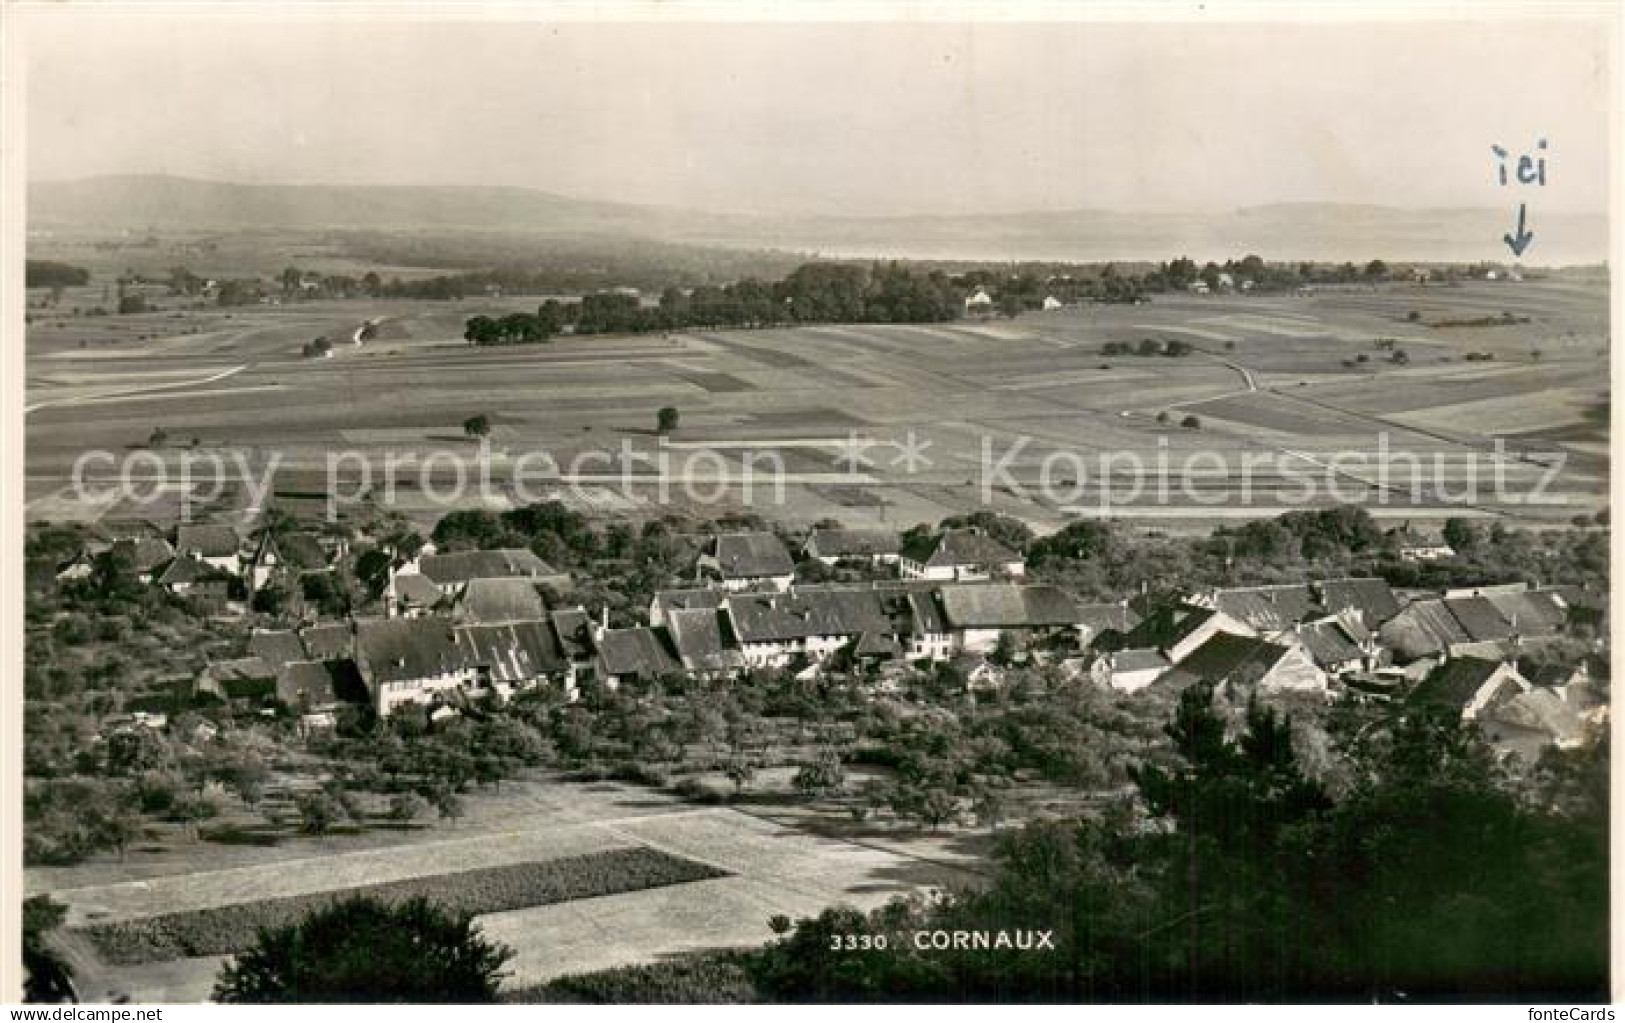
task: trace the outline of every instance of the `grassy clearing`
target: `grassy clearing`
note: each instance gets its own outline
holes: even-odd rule
[[[454,911],[478,915],[650,889],[726,876],[723,870],[647,848],[615,850],[549,861],[525,863],[444,874],[125,921],[96,924],[78,929],[110,964],[131,965],[178,958],[236,953],[252,945],[261,928],[290,924],[309,911],[350,895],[363,894],[395,903],[420,895]]]

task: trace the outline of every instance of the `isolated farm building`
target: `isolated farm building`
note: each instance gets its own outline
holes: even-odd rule
[[[834,565],[841,561],[863,561],[875,565],[897,563],[901,556],[901,543],[896,534],[881,530],[859,530],[828,528],[812,529],[803,547],[804,555],[828,565]]]
[[[1259,633],[1267,634],[1286,630],[1309,617],[1314,609],[1314,599],[1307,584],[1297,584],[1213,590],[1208,594],[1193,598],[1192,603],[1216,609]]]
[[[662,628],[636,627],[601,631],[596,637],[599,675],[606,684],[613,687],[630,682],[648,683],[663,678],[683,674],[683,665],[672,648],[666,630]]]
[[[737,675],[747,667],[745,658],[731,634],[725,613],[718,607],[708,608],[672,609],[665,612],[660,624],[664,626],[684,671],[697,678],[722,678]]]
[[[1191,282],[1187,285],[1187,289],[1190,293],[1205,295],[1210,293],[1210,288],[1206,281],[1202,280],[1196,280]]]
[[[658,591],[652,599],[648,616],[649,624],[656,626],[665,624],[671,612],[682,610],[699,610],[716,611],[720,609],[727,598],[727,591],[710,588]]]
[[[1474,721],[1487,709],[1530,689],[1530,684],[1510,661],[1470,657],[1455,657],[1439,665],[1412,691],[1407,702],[1410,707],[1439,709],[1458,716],[1461,721]]]
[[[1119,650],[1102,654],[1091,667],[1091,676],[1099,683],[1121,691],[1131,693],[1147,687],[1170,670],[1173,665],[1159,650],[1149,648]]]
[[[1046,311],[1053,311],[1061,308],[1065,305],[1061,300],[1052,295],[1045,297],[1042,304],[1042,308]]]
[[[788,551],[778,537],[769,532],[719,534],[708,541],[696,564],[696,581],[716,580],[725,590],[738,590],[771,588],[783,592],[794,580],[794,564]]]
[[[1238,636],[1220,632],[1215,634],[1176,663],[1158,682],[1169,682],[1181,688],[1197,680],[1212,683],[1232,692],[1309,692],[1325,694],[1328,679],[1301,644],[1272,642],[1261,638]]]
[[[900,565],[902,578],[942,581],[975,581],[1001,577],[1022,577],[1025,573],[1025,563],[1021,555],[988,536],[978,527],[948,529],[933,540],[922,541],[917,547],[903,549]]]
[[[238,575],[242,566],[242,539],[232,526],[220,524],[181,524],[177,529],[174,551],[177,558],[194,558],[214,568]]]
[[[458,593],[452,607],[452,614],[459,620],[478,623],[492,623],[542,619],[548,609],[535,584],[529,578],[477,578],[469,581]]]
[[[1391,531],[1386,535],[1389,542],[1405,561],[1431,561],[1455,557],[1457,553],[1453,547],[1436,534],[1431,534],[1406,526]]]
[[[389,617],[418,617],[432,610],[442,601],[448,599],[436,585],[425,576],[417,572],[391,572],[383,596],[386,612]]]
[[[978,287],[973,293],[964,299],[964,308],[967,313],[978,313],[990,311],[994,304],[994,300],[983,287]]]
[[[425,554],[418,559],[418,570],[447,596],[454,596],[471,581],[477,579],[528,579],[534,583],[562,588],[569,586],[569,576],[554,569],[527,548],[505,548],[440,554]]]
[[[1357,611],[1363,624],[1369,629],[1376,629],[1400,612],[1400,604],[1389,584],[1381,578],[1343,578],[1316,582],[1311,585],[1319,605],[1327,614],[1338,615],[1351,611]]]
[[[1179,603],[1170,603],[1155,607],[1131,630],[1123,637],[1123,647],[1128,648],[1151,648],[1159,650],[1171,661],[1177,663],[1214,636],[1222,634],[1243,637],[1256,637],[1255,630],[1221,611]]]
[[[1062,591],[1049,585],[985,584],[943,585],[938,592],[943,614],[958,650],[985,654],[995,648],[1001,635],[1008,634],[1024,643],[1045,635],[1065,630],[1076,631],[1080,615],[1076,603]]]

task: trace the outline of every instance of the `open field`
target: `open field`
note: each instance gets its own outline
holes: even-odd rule
[[[341,448],[367,457],[377,496],[394,480],[396,507],[429,521],[445,510],[431,492],[477,455],[459,426],[471,414],[491,416],[493,487],[460,503],[498,507],[554,495],[601,514],[639,518],[665,503],[711,515],[746,504],[786,522],[833,518],[901,527],[986,504],[1044,528],[1081,514],[1144,518],[1177,527],[1208,518],[1275,515],[1304,500],[1365,502],[1377,516],[1425,521],[1456,513],[1559,522],[1605,503],[1608,339],[1605,286],[1559,280],[1322,290],[1313,296],[1159,296],[1148,306],[1082,306],[1007,320],[924,326],[849,325],[617,338],[562,338],[549,345],[473,350],[459,341],[465,317],[532,306],[530,300],[324,302],[118,317],[35,319],[28,356],[28,511],[33,519],[161,517],[178,509],[181,491],[157,505],[81,498],[68,488],[73,461],[83,450],[136,451],[159,425],[173,438],[162,456],[172,468],[195,437],[198,453],[242,451],[253,473],[277,461],[277,489],[319,499],[328,489],[327,453]],[[343,339],[371,317],[383,317],[383,337],[360,346],[339,343],[332,359],[303,359],[298,348],[316,335]],[[1101,356],[1102,344],[1182,339],[1198,348],[1186,358]],[[665,495],[645,463],[622,475],[621,449],[667,459]],[[683,426],[664,447],[652,432],[656,408],[679,407]],[[1385,466],[1406,472],[1417,457],[1427,469],[1418,487],[1397,486]],[[1530,322],[1473,327],[1433,326],[1506,313]],[[522,463],[524,488],[514,487],[515,459],[540,450],[554,461]],[[219,508],[242,508],[245,486],[218,495]],[[446,451],[427,475],[406,460]],[[1396,365],[1376,341],[1389,338],[1410,360]],[[353,488],[359,457],[340,478]],[[763,476],[778,464],[782,491]],[[1519,501],[1539,486],[1543,504]],[[405,468],[383,472],[389,453]],[[918,460],[903,457],[911,435]]]
[[[766,921],[774,914],[806,915],[838,903],[870,907],[917,888],[967,883],[975,877],[963,835],[833,836],[802,824],[795,814],[781,821],[741,809],[691,806],[658,791],[613,783],[572,783],[541,775],[470,796],[467,816],[457,827],[296,840],[267,847],[230,847],[182,842],[134,849],[125,864],[107,856],[76,867],[29,869],[24,878],[28,893],[47,891],[69,907],[68,928],[103,927],[170,914],[204,912],[271,900],[308,897],[355,887],[440,878],[457,871],[495,870],[638,850],[686,860],[727,876],[491,913],[479,917],[486,933],[518,950],[505,985],[520,988],[559,976],[657,959],[677,951],[761,944],[773,936]],[[214,954],[120,966],[101,961],[90,939],[68,932],[65,936],[88,999],[98,1001],[117,991],[137,1001],[195,1002],[206,998],[223,957]]]

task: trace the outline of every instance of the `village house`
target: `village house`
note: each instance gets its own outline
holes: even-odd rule
[[[954,647],[958,652],[991,653],[1005,636],[1023,647],[1036,640],[1057,632],[1078,630],[1080,616],[1076,603],[1062,591],[1050,585],[989,584],[953,584],[941,586],[936,593],[948,628],[954,637]]]
[[[291,532],[278,536],[268,533],[261,535],[247,561],[247,581],[254,591],[262,589],[280,574],[295,583],[306,575],[332,571],[335,557],[341,555],[337,549],[330,550],[314,534],[306,532]]]
[[[1021,555],[988,536],[978,527],[947,529],[933,540],[926,540],[913,549],[904,548],[899,564],[902,578],[940,581],[978,581],[996,578],[1019,578],[1025,575],[1025,563]]]
[[[569,588],[569,575],[554,569],[527,548],[505,548],[451,553],[421,554],[417,560],[417,570],[440,590],[444,596],[454,597],[474,579],[525,579],[536,585],[543,585],[562,590]]]
[[[547,609],[544,599],[534,583],[528,578],[478,578],[468,581],[452,600],[451,613],[457,620],[475,623],[499,623],[541,619],[545,617]]]
[[[967,315],[984,314],[992,312],[994,301],[984,287],[977,287],[973,293],[964,299],[964,308]]]
[[[1382,652],[1374,633],[1365,627],[1358,609],[1349,609],[1340,614],[1297,626],[1289,634],[1293,641],[1301,645],[1320,668],[1332,676],[1374,670],[1380,662]]]
[[[682,610],[702,610],[715,612],[720,609],[727,598],[727,591],[709,588],[698,589],[664,590],[657,592],[652,599],[648,615],[649,625],[658,626],[667,624],[671,612]]]
[[[1248,638],[1257,636],[1256,630],[1218,610],[1180,603],[1170,603],[1153,608],[1135,627],[1121,638],[1123,648],[1157,649],[1173,663],[1178,663],[1214,636],[1222,634]]]
[[[1401,662],[1432,655],[1502,657],[1525,643],[1540,641],[1565,632],[1569,615],[1567,604],[1554,589],[1481,588],[1473,590],[1450,591],[1459,595],[1415,600],[1379,628],[1379,641]]]
[[[173,548],[177,559],[188,558],[195,559],[215,569],[237,575],[242,572],[242,541],[235,529],[228,525],[216,524],[182,524],[177,527],[176,538]]]
[[[108,549],[109,554],[117,562],[127,566],[136,576],[137,580],[145,584],[152,582],[156,573],[174,557],[174,550],[168,541],[160,537],[127,537],[114,539]]]
[[[443,602],[449,600],[433,582],[419,572],[404,572],[390,571],[382,597],[387,617],[419,617],[430,612]]]
[[[1159,650],[1147,648],[1125,649],[1104,653],[1098,657],[1090,668],[1090,675],[1098,683],[1126,693],[1136,692],[1150,685],[1173,668],[1171,663]]]
[[[1325,697],[1328,691],[1327,677],[1302,645],[1216,632],[1198,647],[1176,660],[1174,666],[1158,680],[1158,684],[1181,688],[1198,681],[1213,683],[1228,695],[1248,694],[1253,692],[1314,694]]]
[[[1530,684],[1511,661],[1464,656],[1453,658],[1439,665],[1413,689],[1406,702],[1411,707],[1440,709],[1457,716],[1464,722],[1473,721],[1488,709],[1530,689]]]
[[[724,589],[733,591],[770,588],[781,592],[789,588],[794,579],[795,568],[789,552],[775,534],[758,532],[720,534],[708,540],[695,565],[695,581],[700,582],[714,580]]]
[[[817,560],[826,565],[832,566],[843,561],[865,562],[874,565],[896,565],[901,557],[901,544],[896,534],[879,530],[860,530],[829,528],[814,528],[803,545],[803,556]]]

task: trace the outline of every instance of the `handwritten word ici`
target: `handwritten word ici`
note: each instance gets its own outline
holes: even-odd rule
[[[1544,154],[1547,148],[1547,140],[1541,138],[1537,143],[1537,154],[1526,153],[1519,156],[1512,174],[1518,184],[1544,186],[1546,183],[1546,158]],[[1492,144],[1491,148],[1497,159],[1498,183],[1505,188],[1509,183],[1509,170],[1507,161],[1510,154],[1508,150],[1498,145]]]

